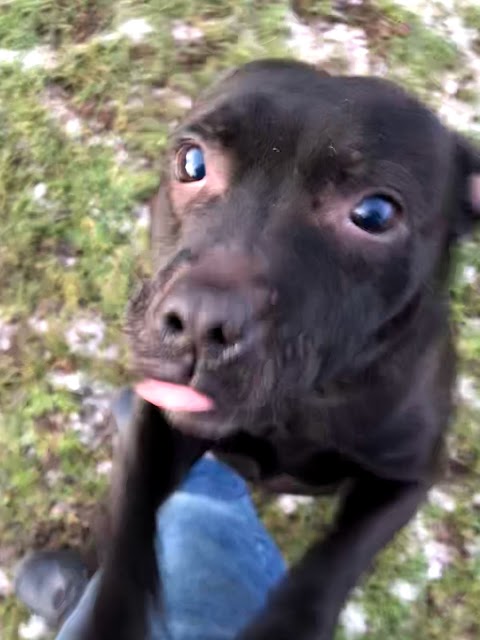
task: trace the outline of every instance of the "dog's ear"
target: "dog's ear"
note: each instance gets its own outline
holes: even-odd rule
[[[461,191],[460,197],[461,201],[460,214],[455,221],[456,232],[458,236],[470,232],[475,222],[480,222],[480,149],[463,137],[459,136],[457,144],[457,165]]]

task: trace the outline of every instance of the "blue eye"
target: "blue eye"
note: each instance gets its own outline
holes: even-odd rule
[[[206,170],[204,154],[201,148],[197,146],[188,146],[180,150],[177,156],[177,178],[183,182],[201,181],[206,175]]]
[[[393,200],[386,196],[379,195],[375,195],[364,198],[353,210],[350,216],[353,223],[360,228],[368,233],[377,234],[383,233],[391,228],[395,222],[399,211],[399,207]]]

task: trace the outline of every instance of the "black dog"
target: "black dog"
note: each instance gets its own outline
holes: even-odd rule
[[[149,403],[139,402],[136,422],[122,462],[112,546],[106,560],[95,611],[84,639],[140,640],[145,637],[145,610],[161,583],[157,579],[152,547],[155,511],[201,454],[210,446],[239,462],[259,482],[302,490],[342,486],[344,498],[328,538],[314,545],[278,588],[263,613],[238,637],[242,640],[331,640],[339,613],[349,593],[376,555],[415,514],[442,465],[444,437],[451,415],[455,359],[449,330],[448,289],[451,246],[480,213],[480,156],[460,136],[446,129],[429,110],[393,84],[374,78],[330,77],[298,62],[258,61],[235,71],[201,99],[173,137],[169,165],[153,211],[152,234],[156,275],[144,285],[130,305],[128,323],[137,368],[142,376],[192,386],[213,400],[215,409],[202,413],[160,410]]]

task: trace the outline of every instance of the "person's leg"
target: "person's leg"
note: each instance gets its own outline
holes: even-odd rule
[[[164,615],[161,619],[151,616],[151,640],[231,640],[264,603],[268,592],[284,574],[285,566],[281,554],[259,520],[243,480],[229,468],[212,458],[204,457],[192,469],[184,484],[167,502],[158,513],[157,555],[162,581]],[[80,602],[59,633],[56,640],[73,640],[83,621],[89,614],[95,596],[96,576],[90,584]]]

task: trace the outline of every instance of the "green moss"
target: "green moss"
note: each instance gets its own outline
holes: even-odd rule
[[[114,10],[113,4],[108,0],[79,0],[74,3],[64,0],[16,0],[12,2],[4,2],[0,8],[0,46],[7,48],[27,48],[40,44],[48,44],[56,47],[69,42],[81,42],[96,32],[106,28],[110,25]]]
[[[24,72],[17,66],[0,65],[0,208],[2,219],[0,317],[17,325],[12,350],[0,353],[0,539],[19,554],[33,546],[85,545],[91,510],[103,492],[105,481],[96,473],[96,464],[110,454],[107,446],[88,450],[68,424],[68,416],[79,409],[79,397],[66,391],[53,389],[46,380],[50,370],[81,371],[117,386],[128,381],[122,325],[125,304],[137,274],[149,270],[144,252],[147,233],[137,233],[135,243],[125,229],[132,221],[133,207],[146,201],[156,188],[165,145],[172,121],[180,119],[184,111],[178,94],[192,97],[215,78],[218,72],[256,57],[287,55],[285,17],[291,6],[284,0],[271,2],[231,1],[127,2],[116,4],[108,0],[17,0],[0,6],[0,47],[25,48],[47,43],[55,48],[59,63],[55,69]],[[377,559],[373,573],[355,597],[368,614],[370,640],[476,639],[479,635],[477,618],[480,584],[480,562],[464,550],[480,537],[480,517],[471,504],[471,494],[477,491],[480,462],[479,414],[475,407],[462,406],[451,439],[454,460],[451,475],[458,507],[450,514],[428,506],[424,516],[430,529],[442,532],[455,549],[455,561],[438,582],[426,582],[423,550],[411,548],[411,537],[405,532]],[[374,55],[387,61],[389,73],[426,97],[440,85],[442,72],[451,69],[463,73],[461,57],[453,45],[425,27],[417,17],[387,0],[377,0],[340,18],[366,29]],[[287,516],[272,502],[259,500],[262,515],[290,562],[294,562],[329,524],[336,503],[323,498]],[[459,278],[451,285],[455,317],[460,327],[461,371],[480,381],[480,331],[468,321],[480,315],[479,283],[467,284]],[[104,362],[70,353],[64,332],[77,315],[92,312],[102,317],[108,328],[108,343],[122,346],[119,362]],[[89,41],[88,36],[113,29],[127,18],[144,17],[155,30],[139,44],[124,38],[110,42]],[[60,96],[66,108],[83,119],[84,137],[70,138],[51,109],[51,96]],[[1,634],[8,640],[17,640],[18,623],[26,614],[12,598],[0,602]],[[292,5],[302,19],[340,19],[329,0],[302,0]],[[172,38],[173,21],[178,19],[201,29],[204,35],[198,42],[178,44]],[[396,579],[407,580],[419,588],[418,600],[406,605],[389,592]],[[465,263],[480,268],[477,239],[459,252],[459,276]],[[33,312],[49,321],[47,333],[37,335],[27,322]],[[476,24],[478,10],[473,6],[461,14],[467,23]],[[44,201],[35,199],[33,189],[40,182],[48,187]],[[56,484],[46,480],[49,470],[61,474]],[[119,163],[112,141],[126,152]],[[75,264],[65,267],[61,256],[75,257]]]
[[[129,216],[137,195],[137,186],[143,187],[143,180],[113,164],[113,151],[100,145],[86,147],[82,142],[68,141],[35,98],[43,89],[42,82],[36,84],[11,75],[4,75],[0,96],[4,100],[8,99],[11,109],[3,114],[3,132],[4,144],[0,159],[0,195],[2,209],[6,212],[3,223],[9,242],[0,256],[0,268],[10,286],[1,289],[0,304],[35,308],[44,297],[70,309],[88,303],[96,304],[104,300],[106,314],[118,314],[126,298],[132,264],[132,253],[128,250],[126,237],[121,230],[121,225]],[[78,260],[78,266],[72,271],[62,269],[57,256],[65,246]],[[32,195],[33,186],[40,182],[48,184],[47,203],[35,201]],[[117,293],[124,294],[116,303],[112,296],[111,277],[116,270]]]
[[[372,50],[380,57],[384,58],[388,66],[388,72],[391,77],[398,80],[427,100],[429,92],[433,89],[441,89],[442,73],[456,69],[461,70],[462,60],[460,53],[454,44],[441,35],[426,27],[420,17],[388,0],[377,0],[372,4],[379,12],[377,19],[384,22],[384,28],[380,30],[372,30],[374,35],[371,39]],[[383,37],[378,38],[379,31]]]
[[[297,14],[304,19],[315,18],[330,18],[334,12],[334,8],[332,0],[294,0],[293,7]]]
[[[468,5],[460,6],[459,11],[462,17],[465,24],[468,28],[473,29],[480,31],[480,8],[472,4]],[[479,32],[479,38],[480,34]]]

